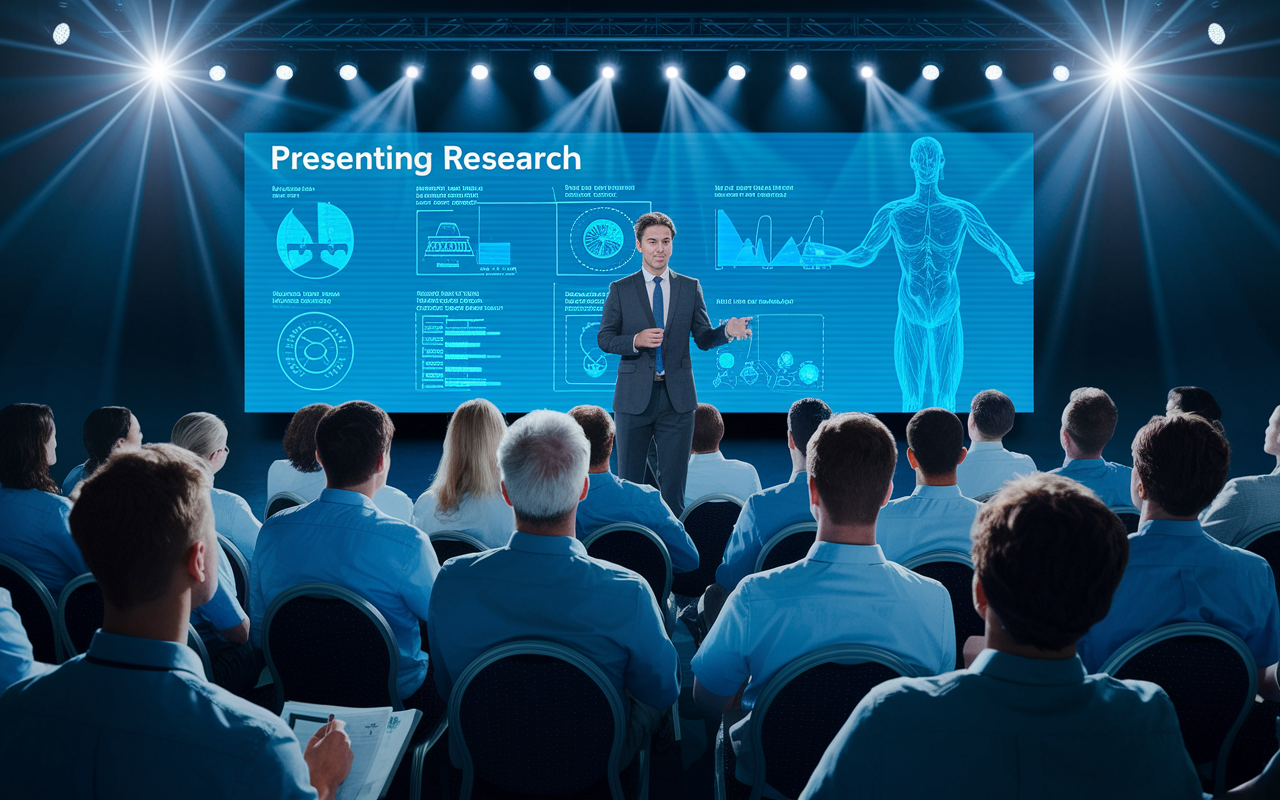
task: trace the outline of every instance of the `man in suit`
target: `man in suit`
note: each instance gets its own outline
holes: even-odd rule
[[[617,433],[618,475],[625,480],[642,484],[650,442],[656,444],[659,485],[663,499],[677,515],[684,509],[684,491],[697,402],[689,353],[690,335],[702,351],[721,346],[730,340],[751,336],[750,317],[730,319],[721,327],[712,328],[698,280],[674,273],[669,267],[675,230],[673,220],[658,211],[643,214],[635,223],[636,247],[641,254],[644,269],[612,283],[603,309],[597,344],[603,351],[621,356],[613,401]]]

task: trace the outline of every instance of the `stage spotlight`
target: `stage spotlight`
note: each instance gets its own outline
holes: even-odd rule
[[[729,78],[736,81],[740,81],[745,78],[749,68],[749,52],[745,46],[734,46],[729,49],[727,61],[728,63],[727,73]]]
[[[411,80],[415,80],[422,76],[425,69],[425,53],[417,49],[407,49],[402,56],[402,68],[405,77]]]
[[[606,80],[612,80],[618,75],[618,55],[616,47],[610,46],[600,47],[599,54],[600,76]]]
[[[480,80],[484,80],[489,77],[491,61],[489,50],[483,47],[473,47],[470,52],[470,61],[472,65],[470,72],[473,79]]]
[[[1213,44],[1219,46],[1225,42],[1226,38],[1226,32],[1224,28],[1221,24],[1215,22],[1208,25],[1208,37]]]
[[[66,22],[58,22],[53,28],[51,35],[54,44],[60,46],[66,43],[70,36],[70,25]]]
[[[925,80],[934,81],[940,76],[940,70],[935,64],[927,64],[922,67],[921,75]]]
[[[874,48],[866,45],[861,45],[855,48],[854,55],[854,63],[858,76],[864,80],[869,80],[875,77],[877,73],[878,62]]]
[[[1054,64],[1052,70],[1052,75],[1054,79],[1060,82],[1066,82],[1070,77],[1070,68],[1064,63],[1059,62]]]
[[[926,54],[922,62],[921,69],[921,75],[925,80],[934,81],[940,77],[943,67],[943,55],[941,51],[937,50],[930,50]]]
[[[406,77],[412,80],[420,77],[421,71],[419,67],[415,65],[409,65],[405,67],[404,73]]]
[[[1004,50],[997,46],[988,46],[984,52],[984,59],[982,63],[982,68],[984,76],[990,81],[996,81],[1003,77],[1005,68]]]
[[[540,81],[545,81],[551,77],[551,68],[545,64],[540,64],[535,66],[533,72],[535,78]]]
[[[215,82],[224,80],[227,74],[226,67],[221,64],[215,64],[209,67],[209,78]]]
[[[156,81],[161,81],[167,79],[169,75],[169,65],[161,61],[157,61],[147,64],[147,72],[151,80]]]
[[[1107,75],[1110,80],[1116,82],[1122,81],[1128,78],[1129,72],[1127,65],[1114,60],[1106,68]]]
[[[292,79],[296,75],[297,67],[296,57],[291,48],[284,47],[277,50],[275,62],[275,74],[278,79],[287,81]]]
[[[803,80],[807,78],[809,70],[810,60],[810,55],[809,48],[804,45],[794,45],[788,49],[788,54],[789,74],[792,79],[797,80]]]
[[[227,63],[224,54],[220,51],[212,51],[206,60],[209,78],[213,81],[218,82],[224,80],[227,75]]]
[[[551,52],[549,48],[543,46],[533,47],[531,54],[530,64],[534,77],[541,82],[547,80],[552,76],[551,61]]]
[[[680,77],[682,69],[682,52],[680,48],[676,47],[664,47],[662,51],[662,59],[663,71],[666,78],[670,80]]]
[[[345,81],[350,81],[356,78],[358,74],[358,65],[353,51],[350,47],[339,48],[335,55],[335,67],[340,77]]]
[[[746,75],[746,69],[740,64],[731,64],[728,70],[728,77],[733,80],[740,81],[744,79]]]

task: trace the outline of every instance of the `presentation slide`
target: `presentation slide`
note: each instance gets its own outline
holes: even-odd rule
[[[643,269],[632,225],[646,211],[664,211],[677,226],[669,268],[700,281],[712,325],[747,316],[754,336],[703,352],[689,343],[698,397],[726,412],[784,412],[798,397],[820,396],[838,411],[897,412],[935,406],[964,411],[975,392],[993,387],[1010,395],[1019,411],[1033,412],[1033,141],[1030,133],[614,134],[492,133],[388,134],[250,133],[245,136],[245,410],[288,413],[310,403],[364,399],[396,412],[446,412],[470,397],[485,397],[510,412],[592,403],[610,408],[619,357],[598,348],[600,313],[612,282]]]

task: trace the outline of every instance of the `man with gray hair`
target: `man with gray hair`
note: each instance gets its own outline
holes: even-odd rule
[[[441,698],[448,700],[455,680],[475,658],[497,644],[524,637],[555,641],[575,650],[599,666],[619,693],[627,692],[631,700],[627,738],[620,762],[624,767],[652,731],[661,710],[678,699],[677,653],[664,631],[663,620],[651,590],[640,576],[624,568],[591,558],[575,535],[576,505],[587,495],[590,446],[579,423],[567,414],[540,409],[521,418],[506,431],[498,452],[503,496],[514,509],[516,528],[507,546],[448,560],[436,578],[427,618],[435,681]]]

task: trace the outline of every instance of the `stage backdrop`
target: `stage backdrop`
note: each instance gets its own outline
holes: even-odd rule
[[[1033,286],[1013,281],[1014,270],[1034,271],[1032,135],[999,133],[936,133],[944,160],[939,194],[918,197],[911,153],[919,134],[395,134],[249,133],[245,142],[245,411],[283,413],[313,402],[367,399],[391,411],[449,411],[467,397],[484,396],[509,412],[593,402],[609,408],[618,358],[596,348],[600,312],[610,283],[642,268],[631,225],[645,211],[663,210],[677,225],[670,268],[700,280],[713,325],[734,316],[751,316],[754,338],[692,355],[699,397],[725,411],[782,411],[796,398],[815,394],[841,410],[905,411],[901,377],[923,382],[920,404],[954,405],[946,390],[950,374],[962,409],[979,389],[1001,388],[1022,412],[1033,410]]]

